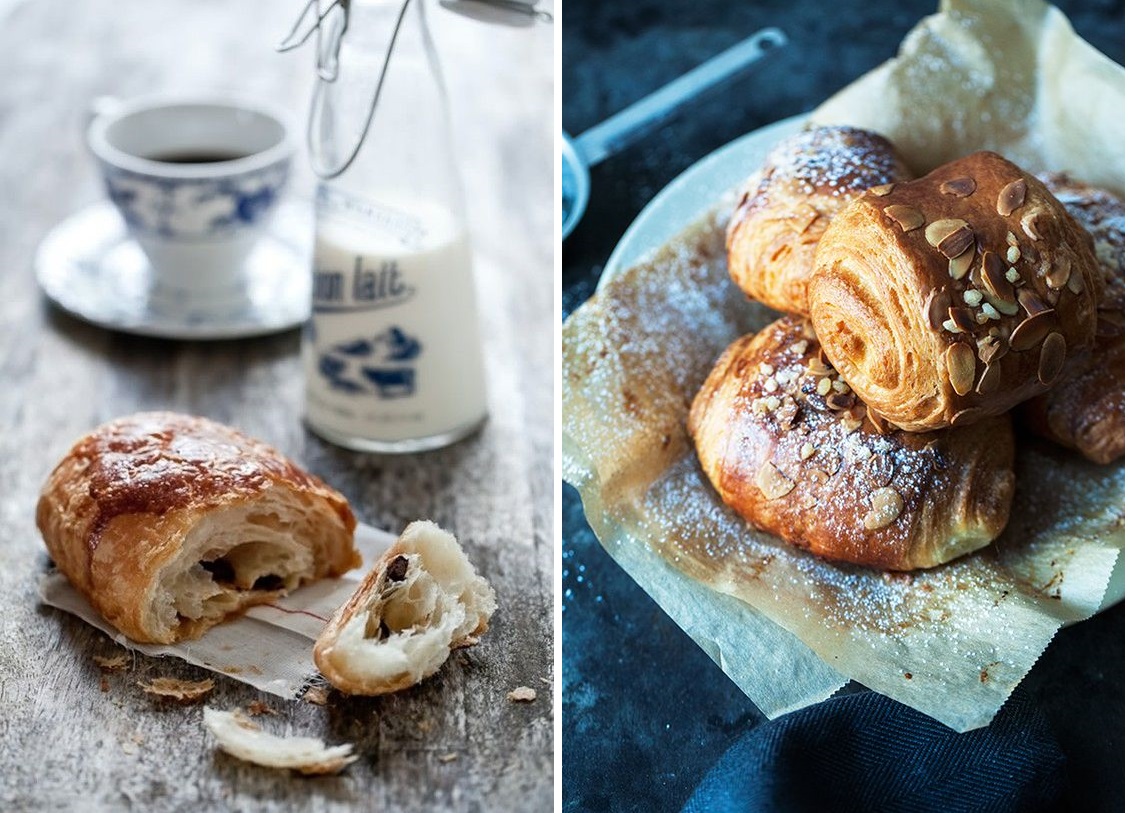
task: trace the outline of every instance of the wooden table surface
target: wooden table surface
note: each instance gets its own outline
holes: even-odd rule
[[[271,49],[302,5],[300,0],[76,0],[64,3],[0,0],[0,474],[0,810],[540,810],[552,808],[552,684],[552,674],[553,203],[552,30],[487,27],[430,6],[430,21],[445,64],[474,247],[490,377],[491,421],[480,435],[446,450],[407,457],[364,456],[339,450],[311,435],[300,422],[302,383],[296,331],[261,339],[204,344],[141,339],[94,328],[54,310],[36,289],[31,263],[36,245],[56,222],[102,196],[81,132],[90,100],[105,93],[125,97],[162,90],[225,90],[270,97],[304,116],[313,53],[279,56]],[[455,532],[498,593],[499,610],[480,646],[455,655],[434,679],[384,699],[346,699],[334,693],[326,706],[277,699],[221,676],[207,704],[230,709],[263,699],[281,715],[263,718],[266,728],[355,743],[361,759],[338,777],[310,779],[247,765],[216,751],[201,722],[201,706],[159,706],[140,690],[137,680],[163,675],[197,680],[211,674],[173,659],[136,656],[125,671],[103,676],[91,657],[121,651],[105,635],[37,601],[36,583],[48,562],[32,516],[41,482],[77,436],[106,419],[150,408],[169,408],[226,421],[279,447],[347,495],[361,520],[396,533],[412,519],[428,517]],[[505,694],[521,684],[538,690],[534,703],[511,703]],[[297,192],[310,192],[308,172],[296,182]]]

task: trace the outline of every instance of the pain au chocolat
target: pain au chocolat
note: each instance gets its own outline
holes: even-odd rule
[[[78,441],[48,477],[37,506],[37,523],[55,564],[101,615],[129,638],[143,643],[168,643],[198,637],[231,614],[277,598],[305,582],[342,573],[362,563],[352,541],[356,521],[345,498],[265,444],[221,424],[191,416],[162,412],[133,415],[102,425]]]
[[[1023,404],[1020,413],[1025,424],[1038,433],[1068,448],[1075,449],[1094,462],[1106,465],[1124,456],[1125,343],[1124,328],[1125,287],[1124,278],[1125,246],[1125,213],[1123,201],[1109,193],[1075,181],[1062,174],[1039,176],[1072,216],[1093,237],[1096,257],[1105,285],[1104,293],[1098,308],[1097,334],[1093,346],[1076,351],[1068,360],[1059,378],[1050,391]]]
[[[820,126],[806,129],[785,140],[772,150],[763,166],[749,180],[729,223],[726,238],[730,275],[738,287],[750,297],[784,312],[808,314],[807,285],[814,264],[815,248],[831,219],[844,207],[871,187],[912,178],[909,171],[889,141],[873,132],[850,127]]]
[[[871,413],[824,356],[808,322],[788,315],[759,332],[737,339],[719,359],[693,402],[687,426],[704,471],[723,501],[754,526],[825,558],[893,570],[909,570],[937,565],[989,544],[1006,526],[1014,491],[1014,446],[1010,415],[991,417],[969,426],[916,434],[892,429]]]
[[[921,179],[871,189],[833,218],[819,244],[809,288],[810,317],[827,356],[856,393],[875,413],[906,431],[926,431],[972,423],[1003,412],[1047,390],[1057,381],[1069,354],[1093,342],[1103,287],[1089,237],[1041,182],[994,152],[979,152],[940,167]]]

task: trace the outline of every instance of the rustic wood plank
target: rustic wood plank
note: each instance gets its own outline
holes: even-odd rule
[[[149,90],[207,88],[268,95],[303,115],[312,54],[278,57],[269,50],[300,4],[246,0],[76,2],[63,4],[19,2],[2,18],[0,48],[6,80],[0,93],[0,537],[0,809],[461,810],[534,810],[552,807],[552,687],[540,681],[552,675],[552,480],[553,234],[552,31],[487,28],[430,7],[432,26],[446,65],[478,270],[489,369],[491,421],[480,435],[451,449],[404,458],[363,456],[335,449],[309,434],[300,424],[301,383],[297,332],[247,342],[179,343],[114,335],[60,314],[42,302],[30,270],[35,246],[56,221],[101,196],[97,176],[81,142],[88,101],[99,94],[135,95]],[[347,494],[362,520],[392,531],[421,516],[454,530],[498,592],[500,610],[479,648],[457,653],[434,680],[389,698],[348,700],[334,695],[326,707],[278,700],[222,677],[208,703],[230,709],[260,698],[283,713],[266,726],[356,743],[362,759],[339,778],[307,779],[249,766],[214,751],[197,707],[161,707],[141,692],[135,682],[154,675],[198,679],[208,673],[174,660],[137,656],[125,671],[103,676],[90,657],[117,649],[102,634],[37,602],[35,584],[47,561],[32,515],[41,480],[78,434],[107,418],[145,408],[170,408],[216,417],[276,444]],[[513,704],[504,695],[522,683],[539,690],[535,703]],[[296,186],[309,193],[308,171]]]

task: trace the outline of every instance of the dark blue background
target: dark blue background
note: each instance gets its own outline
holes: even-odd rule
[[[892,56],[905,33],[937,4],[918,0],[836,3],[803,0],[743,3],[732,0],[565,0],[560,18],[563,29],[563,111],[565,128],[574,136],[760,28],[774,24],[787,31],[791,45],[743,77],[704,96],[648,138],[592,170],[592,202],[583,220],[564,246],[564,317],[590,296],[614,244],[644,205],[668,182],[702,156],[750,130],[809,109],[853,79]],[[710,767],[742,732],[764,720],[755,707],[712,662],[603,551],[585,522],[576,492],[564,485],[563,740],[564,807],[566,811],[678,810]],[[1079,810],[1124,810],[1124,617],[1122,605],[1059,634],[1024,683],[1045,711],[1069,760],[1071,794]],[[1124,4],[1117,2],[1059,2],[1081,35],[1122,65],[1124,51]]]

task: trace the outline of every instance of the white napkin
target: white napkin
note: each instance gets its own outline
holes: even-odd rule
[[[362,524],[356,528],[355,543],[364,560],[363,567],[335,579],[327,579],[302,587],[290,595],[270,604],[253,607],[243,615],[214,627],[198,640],[169,645],[140,644],[125,637],[100,616],[60,572],[54,569],[43,576],[39,584],[40,596],[44,603],[77,616],[105,633],[123,647],[153,656],[175,656],[193,664],[240,681],[283,698],[296,698],[318,674],[312,659],[312,644],[334,611],[350,597],[367,571],[396,538],[393,534]]]

